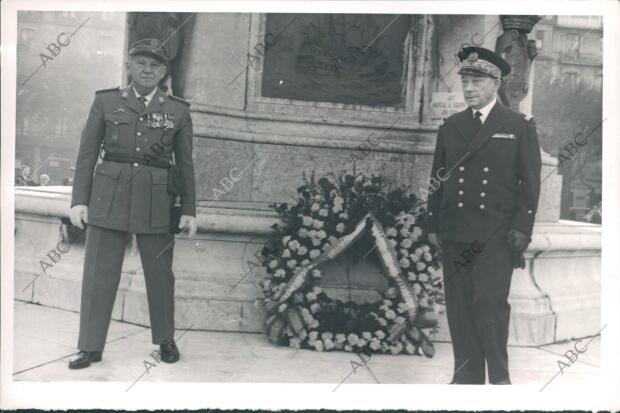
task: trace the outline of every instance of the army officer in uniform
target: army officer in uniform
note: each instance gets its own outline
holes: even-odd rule
[[[442,247],[446,308],[455,359],[452,384],[485,384],[485,367],[491,384],[511,384],[508,366],[507,346],[510,309],[508,298],[513,268],[524,267],[523,253],[530,241],[538,202],[540,187],[541,158],[534,121],[500,104],[495,97],[502,80],[510,71],[510,67],[502,57],[487,49],[476,47],[462,48],[459,54],[462,88],[468,108],[449,117],[439,129],[433,161],[431,176],[440,183],[429,195],[427,230],[431,241]]]
[[[188,102],[162,92],[158,86],[167,73],[167,52],[158,39],[143,39],[131,45],[127,66],[132,82],[126,89],[115,88],[97,92],[81,137],[75,172],[70,217],[73,224],[82,229],[87,223],[78,345],[79,353],[68,363],[71,369],[84,368],[101,359],[120,277],[126,244],[130,233],[135,233],[145,277],[153,344],[159,345],[161,361],[171,363],[179,360],[179,352],[174,341],[174,277],[172,266],[174,237],[171,231],[171,207],[175,199],[174,194],[179,193],[181,214],[179,225],[193,238],[196,230],[194,169],[192,157],[193,132]],[[101,163],[97,163],[101,148],[104,155]]]

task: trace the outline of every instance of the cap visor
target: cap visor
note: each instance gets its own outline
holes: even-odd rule
[[[473,68],[463,68],[456,72],[460,75],[464,75],[464,74],[477,76],[486,77],[496,78],[496,77],[484,71],[475,69]]]

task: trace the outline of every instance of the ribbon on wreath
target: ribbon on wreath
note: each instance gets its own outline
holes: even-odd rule
[[[320,265],[337,257],[344,252],[368,230],[373,239],[384,270],[384,274],[393,279],[407,308],[407,319],[405,323],[393,325],[388,334],[388,339],[393,342],[397,342],[403,334],[407,334],[422,350],[429,358],[434,352],[432,344],[420,328],[435,326],[437,322],[423,313],[432,313],[432,308],[426,308],[418,315],[418,304],[413,290],[402,274],[397,258],[397,254],[380,222],[371,212],[361,219],[352,232],[338,239],[325,251],[310,263],[299,268],[280,292],[270,301],[265,303],[265,309],[267,313],[266,326],[269,341],[275,344],[281,344],[286,334],[297,336],[303,328],[304,324],[298,308],[287,306],[286,302],[304,283],[308,274]]]

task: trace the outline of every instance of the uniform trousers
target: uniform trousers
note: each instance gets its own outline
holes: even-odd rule
[[[119,285],[123,261],[129,233],[88,225],[86,232],[86,239],[81,300],[80,323],[78,349],[85,351],[103,351],[116,295]],[[136,234],[137,242],[145,278],[153,344],[159,344],[174,337],[174,276],[172,268],[174,237],[170,232],[159,234]]]
[[[489,382],[494,383],[509,379],[507,344],[509,331],[510,307],[508,300],[513,269],[509,249],[507,242],[485,243],[464,243],[445,240],[443,243],[444,287],[446,298],[446,309],[455,362],[453,376],[453,384],[485,384],[485,363],[488,370]]]

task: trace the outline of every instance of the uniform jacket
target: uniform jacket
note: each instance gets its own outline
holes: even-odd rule
[[[182,184],[181,206],[182,214],[195,216],[195,194],[194,169],[192,157],[193,135],[189,104],[178,98],[164,94],[158,89],[147,107],[142,111],[132,88],[103,90],[97,92],[81,137],[76,164],[71,205],[88,205],[88,224],[105,228],[138,233],[163,233],[168,231],[170,223],[170,208],[175,199],[167,190],[168,170],[149,165],[108,161],[97,163],[102,143],[104,153],[114,154],[170,161],[174,152],[174,161],[180,173]]]
[[[524,115],[502,105],[497,101],[477,134],[471,107],[449,117],[439,129],[431,173],[431,185],[428,206],[427,230],[439,234],[442,239],[459,242],[480,242],[504,240],[509,229],[513,228],[531,236],[540,192],[541,156],[534,120],[526,120]]]

